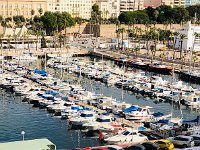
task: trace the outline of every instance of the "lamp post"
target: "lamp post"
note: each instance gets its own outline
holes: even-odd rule
[[[22,131],[21,134],[24,142],[24,139],[25,131]]]

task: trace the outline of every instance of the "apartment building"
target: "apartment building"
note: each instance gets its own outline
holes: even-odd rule
[[[39,10],[41,7],[43,10],[43,12],[47,11],[47,1],[45,0],[30,0],[32,1],[26,0],[0,0],[0,15],[4,17],[4,18],[9,17],[15,16],[18,15],[22,15],[26,18],[31,18],[31,10],[33,10],[35,11],[35,15],[39,15],[38,9]]]
[[[120,3],[120,12],[128,11],[143,10],[144,8],[144,0],[121,0]]]
[[[173,7],[185,7],[185,0],[174,0],[173,5]]]
[[[74,17],[80,17],[85,19],[89,19],[91,15],[91,11],[92,5],[96,3],[96,0],[47,0],[48,5],[47,6],[48,11],[55,12],[64,12],[64,11],[69,13]]]
[[[200,4],[200,0],[185,0],[185,7],[187,7],[193,5]]]
[[[103,18],[107,19],[113,17],[111,18],[115,18],[119,16],[120,10],[120,6],[119,8],[120,4],[120,0],[98,0],[97,3],[98,6],[99,4],[99,10],[100,8],[102,18]]]

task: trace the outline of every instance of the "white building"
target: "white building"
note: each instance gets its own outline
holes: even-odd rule
[[[195,37],[195,33],[200,33],[200,26],[196,26],[191,24],[190,20],[187,24],[183,25],[184,26],[180,29],[175,32],[177,32],[181,34],[185,34],[186,36],[187,37],[183,39],[182,46],[183,50],[189,51],[192,50],[196,51],[200,51],[200,37]],[[175,46],[176,48],[180,48],[181,44],[180,35],[179,35],[176,40]]]
[[[91,16],[91,11],[92,5],[96,3],[96,0],[48,0],[47,5],[47,10],[53,12],[67,12],[71,14],[73,18],[74,17],[80,17],[85,19],[89,19]]]
[[[119,16],[120,10],[120,6],[119,8],[120,4],[120,0],[98,0],[97,3],[98,6],[99,4],[99,8],[102,13],[102,15],[101,13],[102,18],[106,18],[107,19],[113,17],[111,18],[115,18]]]
[[[84,19],[89,19],[91,16],[92,7],[96,2],[97,6],[98,4],[101,12],[102,12],[102,16],[103,18],[118,17],[119,13],[119,10],[120,0],[47,0],[47,10],[53,12],[67,12],[71,14],[73,18],[74,17],[80,17]]]
[[[143,10],[144,8],[144,0],[121,0],[120,3],[120,12],[128,11]]]

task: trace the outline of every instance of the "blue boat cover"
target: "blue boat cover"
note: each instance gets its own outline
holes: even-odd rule
[[[40,74],[42,76],[47,76],[48,73],[44,70],[42,70],[36,69],[32,71],[36,74]]]
[[[145,127],[141,126],[142,127],[138,127],[138,131],[145,131],[147,129]]]
[[[129,113],[130,112],[139,110],[139,107],[132,105],[132,106],[123,110],[124,113]]]
[[[159,117],[164,116],[164,114],[160,112],[157,112],[152,115],[155,117]]]
[[[160,120],[156,123],[160,123],[167,124],[169,123],[169,120]]]
[[[49,94],[53,96],[58,96],[60,94],[58,92],[50,90],[48,90],[44,92],[46,93],[44,94]]]
[[[197,118],[193,120],[188,120],[190,121],[183,120],[183,123],[187,123],[196,122],[198,123],[200,118],[200,116],[197,116]]]

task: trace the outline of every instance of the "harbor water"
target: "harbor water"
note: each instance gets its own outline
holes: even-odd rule
[[[43,109],[33,108],[32,105],[22,102],[22,97],[6,92],[2,89],[0,89],[0,138],[0,142],[6,142],[11,141],[22,140],[21,131],[25,131],[25,139],[47,138],[57,145],[57,149],[72,149],[78,147],[85,147],[98,145],[100,144],[98,140],[84,137],[79,130],[69,130],[68,126],[68,122],[66,120],[62,120],[53,116]],[[182,112],[184,119],[193,119],[197,117],[198,112],[194,111],[183,106],[174,105],[167,103],[162,103],[147,97],[143,97],[134,93],[126,91],[116,87],[110,87],[102,83],[82,77],[76,75],[72,73],[64,72],[62,78],[66,80],[70,80],[72,82],[78,82],[85,88],[90,91],[103,94],[107,96],[111,96],[119,101],[123,101],[138,105],[143,106],[147,105],[153,107],[155,112],[162,112],[166,114],[173,112],[173,117],[181,117],[181,112]],[[47,67],[47,71],[55,75],[53,76],[60,77],[61,72],[59,69],[55,70]],[[44,70],[44,62],[40,60],[39,62],[30,64],[26,64],[34,67],[39,64]],[[87,57],[86,61],[93,61],[93,59]],[[165,76],[166,79],[172,77]],[[95,61],[100,61],[101,59],[97,60]],[[113,63],[108,61],[108,63]]]

